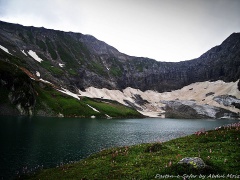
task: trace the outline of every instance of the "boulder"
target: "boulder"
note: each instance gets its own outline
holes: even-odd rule
[[[180,164],[185,164],[191,166],[196,169],[202,169],[206,167],[206,165],[202,159],[198,157],[188,157],[184,158],[177,163]]]

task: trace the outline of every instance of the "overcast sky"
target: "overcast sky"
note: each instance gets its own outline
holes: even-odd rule
[[[153,58],[159,61],[181,61],[196,58],[214,46],[218,45],[233,32],[240,32],[240,0],[0,0],[0,20],[29,26],[31,25],[35,26],[67,31],[79,32],[92,35],[101,40],[115,47],[120,51],[129,55]]]

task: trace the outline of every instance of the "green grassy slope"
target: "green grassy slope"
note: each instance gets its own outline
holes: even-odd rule
[[[45,87],[41,88],[35,83],[35,87],[37,91],[38,95],[37,100],[37,104],[35,110],[35,114],[38,114],[39,111],[47,111],[51,114],[55,115],[62,114],[68,117],[89,117],[94,116],[97,118],[106,118],[107,116],[114,117],[122,118],[131,117],[144,117],[134,109],[125,106],[113,101],[109,101],[98,99],[94,99],[83,97],[79,100],[59,92],[54,89],[49,85],[45,85]],[[94,111],[91,107],[92,107],[99,111],[99,112]]]
[[[201,179],[200,174],[206,178],[204,179],[213,179],[208,175],[225,175],[221,179],[230,179],[229,175],[240,175],[240,154],[239,150],[240,144],[240,124],[238,123],[237,127],[229,127],[202,133],[196,136],[196,134],[162,143],[146,144],[142,144],[129,147],[123,147],[104,150],[96,154],[92,155],[88,158],[77,163],[73,164],[64,165],[57,168],[43,170],[33,175],[23,178],[30,179],[155,179],[155,177],[160,177],[160,175],[184,176],[189,175],[195,175],[195,179]],[[181,166],[177,164],[183,157],[201,157],[208,166],[207,168],[200,170],[186,166]],[[166,179],[180,179],[176,177]]]
[[[143,117],[140,113],[133,109],[125,106],[114,101],[110,101],[99,99],[94,99],[83,97],[79,100],[67,95],[60,92],[55,89],[54,86],[37,80],[33,80],[28,76],[33,76],[30,71],[25,68],[21,68],[21,63],[16,63],[19,59],[9,56],[11,63],[0,61],[0,114],[5,115],[4,112],[8,112],[9,115],[17,115],[19,114],[16,108],[17,104],[21,103],[23,108],[28,108],[24,106],[29,106],[29,101],[33,107],[33,115],[42,116],[57,116],[62,115],[66,117],[80,117],[89,118],[94,115],[96,118],[119,117],[117,118],[139,117]],[[9,94],[13,94],[11,95],[14,96],[14,103],[9,101]],[[99,112],[94,111],[92,108],[96,108]]]

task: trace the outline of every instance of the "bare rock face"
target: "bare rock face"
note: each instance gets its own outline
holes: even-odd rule
[[[17,67],[13,65],[8,66],[10,65],[8,63],[0,62],[0,87],[1,89],[6,91],[7,93],[7,97],[11,103],[11,104],[17,108],[18,112],[11,110],[11,106],[7,106],[6,103],[1,104],[2,108],[3,106],[5,110],[5,115],[33,115],[33,112],[36,101],[36,93],[29,78],[26,74],[22,73]]]
[[[237,114],[222,108],[211,106],[206,104],[202,105],[198,104],[194,101],[174,100],[176,101],[162,101],[162,103],[166,104],[165,109],[165,117],[168,118],[213,118],[230,117],[238,117],[238,115]]]
[[[238,89],[240,92],[240,80],[239,78],[238,85]]]
[[[220,95],[222,96],[217,96],[212,99],[214,100],[220,104],[223,104],[225,106],[231,106],[229,107],[233,106],[239,109],[240,109],[240,99],[236,98],[235,96],[227,95]]]

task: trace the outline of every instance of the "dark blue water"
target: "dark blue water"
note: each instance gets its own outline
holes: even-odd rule
[[[18,173],[22,173],[41,168],[55,167],[60,164],[72,161],[77,161],[87,157],[91,154],[106,148],[117,146],[133,145],[135,144],[169,140],[178,137],[191,134],[203,128],[209,130],[222,125],[239,121],[236,120],[209,120],[205,119],[197,120],[191,119],[187,120],[177,119],[159,119],[155,118],[137,119],[89,119],[67,118],[52,118],[34,117],[30,118],[26,117],[12,117],[0,116],[0,179],[8,179],[12,177],[16,177]]]

